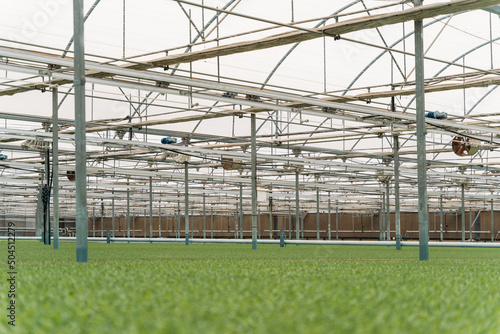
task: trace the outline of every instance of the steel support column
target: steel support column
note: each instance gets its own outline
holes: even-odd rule
[[[386,184],[386,229],[386,240],[389,241],[390,241],[390,181],[387,181]]]
[[[300,221],[299,192],[300,185],[299,182],[299,178],[300,174],[298,170],[296,172],[296,176],[295,180],[296,182],[295,186],[296,190],[295,202],[296,210],[296,240],[300,240]]]
[[[461,237],[462,242],[465,242],[465,185],[466,184],[462,183],[461,188],[461,204],[462,220],[461,218],[462,224],[462,239]]]
[[[204,190],[203,193],[203,238],[206,239],[206,200],[205,187],[202,189]]]
[[[256,115],[251,113],[251,190],[252,212],[252,249],[257,250],[257,171],[256,162],[257,158],[256,151]]]
[[[429,237],[429,227],[427,201],[427,186],[426,143],[425,107],[424,68],[423,28],[423,20],[414,20],[415,40],[415,68],[416,88],[416,117],[417,153],[418,177],[418,203],[419,237],[419,257],[420,261],[429,259],[429,251],[428,247]],[[413,0],[415,6],[422,6],[422,0]]]
[[[400,215],[400,196],[399,192],[400,188],[399,183],[399,169],[400,165],[399,160],[399,140],[398,136],[394,136],[393,148],[394,158],[394,187],[395,209],[395,222],[396,244],[396,250],[401,250],[401,236]]]
[[[494,233],[494,202],[492,198],[491,201],[491,241],[493,244],[495,236]]]
[[[115,204],[114,191],[112,191],[112,236],[114,239],[115,235]]]
[[[161,202],[159,202],[158,213],[158,218],[159,238],[161,238]],[[167,218],[167,230],[168,228],[168,216]]]
[[[240,235],[240,239],[243,239],[243,186],[244,185],[240,184],[239,201],[239,205],[240,205],[239,209],[240,217],[239,221]]]
[[[88,262],[88,224],[86,178],[87,178],[86,167],[86,132],[85,109],[85,75],[84,42],[83,0],[73,0],[74,35],[74,77],[75,99],[75,161],[76,205],[76,258],[77,262],[85,263]]]
[[[130,238],[130,192],[129,185],[129,181],[127,178],[127,206],[126,210],[127,210],[126,216],[127,222],[127,238]]]
[[[320,218],[319,201],[319,188],[317,188],[316,191],[316,216],[317,234],[317,240],[321,239],[320,238],[320,233],[319,229],[320,225]]]
[[[58,144],[58,132],[59,128],[58,121],[58,87],[56,86],[52,88],[52,130],[53,134],[52,153],[52,159],[53,165],[52,169],[53,187],[53,220],[54,224],[53,231],[53,242],[54,240],[53,249],[59,249],[59,174],[58,157],[59,153]]]
[[[385,199],[386,197],[384,192],[382,192],[382,196],[380,212],[379,225],[379,239],[380,241],[384,241],[385,220],[386,215],[385,214]]]
[[[441,194],[440,197],[440,242],[443,242],[443,194]]]
[[[339,238],[339,215],[338,200],[336,200],[336,240],[340,239]]]
[[[328,204],[328,240],[331,240],[331,200],[330,195],[329,193]]]
[[[149,232],[150,238],[153,238],[153,203],[152,205],[153,199],[152,179],[151,175],[149,178]]]
[[[189,190],[188,186],[189,178],[189,173],[188,162],[185,162],[185,191],[185,245],[189,245]]]

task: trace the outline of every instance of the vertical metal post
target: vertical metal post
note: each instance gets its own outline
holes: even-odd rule
[[[296,184],[295,186],[296,190],[295,202],[296,210],[296,240],[300,240],[300,218],[299,189],[300,189],[299,178],[300,175],[298,169],[296,172],[296,180],[295,178]]]
[[[443,242],[443,194],[441,194],[440,197],[440,242]]]
[[[189,245],[189,191],[188,187],[189,175],[188,162],[185,162],[185,245]]]
[[[92,236],[95,237],[95,206],[93,206],[92,211]]]
[[[59,180],[58,151],[58,87],[54,86],[52,89],[52,122],[53,126],[52,129],[53,133],[52,154],[52,159],[53,165],[52,169],[53,187],[53,219],[54,223],[53,232],[54,249],[59,249]]]
[[[461,207],[462,215],[462,242],[465,242],[465,185],[466,184],[462,183],[461,188],[461,197],[462,209]]]
[[[115,235],[115,204],[114,191],[112,191],[112,224],[112,236],[114,239]]]
[[[273,231],[273,199],[272,194],[270,191],[269,206],[269,216],[270,224],[269,222],[270,228],[269,232],[270,234],[270,240],[272,239]]]
[[[428,245],[429,237],[429,226],[427,204],[427,192],[426,177],[427,173],[426,158],[426,136],[425,113],[424,61],[423,36],[423,20],[414,20],[415,38],[415,65],[416,87],[416,118],[417,128],[416,132],[417,138],[417,154],[418,176],[418,205],[419,227],[419,260],[429,260],[429,255]],[[413,0],[415,6],[422,6],[422,0]]]
[[[158,222],[159,228],[158,226],[159,230],[159,238],[161,238],[161,203],[160,201],[158,208]],[[167,230],[168,228],[168,217],[167,219]]]
[[[331,200],[330,195],[329,193],[328,204],[328,240],[331,240]]]
[[[336,200],[336,240],[340,239],[339,238],[339,213],[338,200]]]
[[[109,245],[111,238],[111,233],[109,228],[107,228],[106,235],[106,243],[108,243]]]
[[[101,199],[101,237],[105,236],[104,235],[104,208],[103,199]]]
[[[388,180],[386,183],[386,218],[386,240],[389,241],[390,241],[390,183]]]
[[[205,187],[203,187],[203,221],[203,238],[206,239],[206,200],[205,191]]]
[[[240,220],[239,218],[240,226],[240,239],[243,239],[243,187],[241,183],[240,186],[240,192],[239,197],[240,210],[239,208],[240,216]]]
[[[211,239],[213,239],[213,207],[211,204]]]
[[[76,205],[76,258],[77,262],[85,263],[88,262],[88,228],[86,178],[87,178],[86,165],[86,132],[85,109],[85,80],[84,35],[83,0],[73,0],[74,32],[74,78],[75,100],[75,161]]]
[[[150,175],[149,182],[149,232],[150,238],[153,238],[153,203],[152,205],[153,198],[152,179],[152,178]]]
[[[285,233],[283,228],[281,228],[280,231],[280,247],[284,247],[285,245]]]
[[[319,228],[320,224],[319,199],[319,188],[317,188],[316,191],[316,207],[317,211],[316,214],[317,232],[317,240],[321,239],[320,238],[320,233]]]
[[[127,179],[127,212],[126,216],[127,220],[127,238],[130,238],[130,192],[129,183],[129,179]]]
[[[495,238],[494,231],[494,202],[492,198],[491,201],[491,241],[493,244],[494,240],[494,236]]]
[[[384,240],[385,219],[385,199],[386,197],[384,192],[382,192],[382,197],[380,213],[379,224],[379,240],[382,241]]]
[[[393,148],[394,158],[394,179],[395,215],[396,250],[401,250],[401,238],[400,215],[400,196],[399,189],[400,191],[399,180],[399,169],[400,165],[399,160],[399,140],[398,136],[394,136]]]
[[[257,250],[257,182],[256,153],[256,115],[251,113],[251,190],[252,212],[252,249]]]

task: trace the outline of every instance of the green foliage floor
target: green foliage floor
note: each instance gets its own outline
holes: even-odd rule
[[[106,244],[89,243],[89,263],[81,264],[75,263],[75,243],[63,242],[59,251],[38,242],[17,241],[16,327],[9,326],[5,315],[0,323],[0,333],[279,333],[500,333],[500,249],[430,248],[430,261],[418,262],[418,248],[409,246],[400,251],[388,247],[342,246],[295,246],[259,245],[258,251],[252,251],[249,245]],[[9,301],[7,275],[7,242],[0,242],[0,249],[4,249],[3,274],[5,278],[0,281],[0,303],[6,316]]]

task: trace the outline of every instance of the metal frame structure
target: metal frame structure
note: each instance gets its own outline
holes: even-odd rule
[[[126,57],[125,8],[123,14],[123,57],[84,52],[83,26],[103,5],[96,0],[84,15],[82,0],[74,0],[74,33],[64,49],[0,38],[0,69],[7,72],[0,82],[0,101],[52,91],[51,111],[37,113],[0,111],[0,151],[9,152],[10,158],[0,161],[0,203],[9,216],[35,216],[40,184],[46,166],[39,147],[53,147],[54,181],[54,248],[58,248],[58,217],[77,217],[77,261],[87,262],[87,212],[112,207],[113,218],[125,215],[130,229],[130,213],[149,211],[149,236],[153,236],[153,217],[175,215],[179,227],[180,213],[184,208],[185,244],[191,243],[189,216],[203,214],[204,238],[207,212],[218,215],[236,216],[236,237],[243,237],[244,214],[251,216],[252,248],[257,249],[259,211],[270,212],[270,239],[273,234],[273,215],[288,215],[291,227],[291,212],[295,212],[295,223],[298,228],[305,213],[328,213],[328,240],[331,236],[330,212],[335,209],[338,241],[338,211],[353,213],[383,212],[388,215],[381,240],[392,238],[389,212],[395,210],[395,245],[401,249],[400,212],[419,212],[420,260],[428,260],[429,211],[459,211],[469,207],[479,211],[494,210],[500,187],[500,114],[480,107],[498,95],[499,70],[494,67],[494,56],[500,37],[492,27],[500,0],[454,0],[444,3],[426,4],[416,0],[369,6],[371,1],[347,1],[329,11],[332,15],[298,21],[284,22],[243,12],[246,7],[237,0],[226,1],[220,9],[210,4],[176,0],[179,18],[188,22],[189,43]],[[454,16],[467,17],[480,11],[490,17],[489,40],[473,44],[469,51],[438,57],[429,52]],[[326,40],[383,52],[350,77],[348,83],[340,90],[328,90],[329,71]],[[323,54],[322,89],[300,87],[275,79],[283,65],[310,42],[311,54]],[[266,53],[291,43],[292,47],[267,71],[265,79],[221,75],[221,68],[233,58],[243,62],[257,52]],[[450,112],[447,119],[426,118],[426,95],[464,92],[463,114]],[[475,155],[457,158],[451,147],[456,136],[479,141]],[[376,81],[365,86],[370,71],[384,59],[390,64],[390,82]],[[220,30],[239,20],[249,20],[263,28],[221,35]],[[93,105],[119,104],[129,110],[125,117],[108,117],[104,109]],[[446,22],[430,45],[424,38],[427,29]],[[60,116],[73,94],[75,101],[74,118]],[[474,104],[468,109],[465,100],[478,87],[489,87],[474,98]],[[352,33],[365,32],[377,35],[377,41],[366,41]],[[465,60],[477,52],[477,57],[486,57],[491,66],[481,66],[482,62]],[[267,194],[269,207],[257,202],[258,190]],[[392,36],[387,27],[402,28],[403,38]],[[445,64],[433,77],[426,76],[424,64],[433,70]],[[206,69],[206,61],[215,61],[216,71]],[[61,177],[74,172],[76,183]],[[415,41],[414,50],[405,43],[410,37]],[[161,145],[162,137],[178,139]],[[407,34],[410,22],[415,22],[414,31]],[[494,224],[492,215],[491,234],[494,242]],[[407,62],[416,65],[408,73]],[[316,236],[320,239],[318,214]],[[463,219],[462,242],[466,230]],[[398,72],[404,80],[396,82]],[[301,238],[296,227],[295,240]],[[405,96],[415,97],[403,102]]]

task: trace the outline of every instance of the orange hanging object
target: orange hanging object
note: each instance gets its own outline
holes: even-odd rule
[[[473,155],[478,152],[479,148],[479,140],[469,138],[460,136],[457,136],[453,138],[452,144],[452,148],[454,153],[459,156],[469,156]]]

